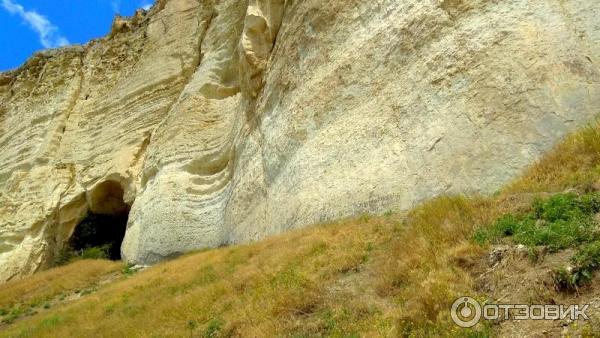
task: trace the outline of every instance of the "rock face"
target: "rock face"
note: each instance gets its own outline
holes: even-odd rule
[[[161,0],[147,13],[141,11],[131,18],[117,18],[109,36],[82,46],[39,52],[17,70],[0,74],[0,281],[26,275],[48,266],[88,211],[110,213],[130,206],[129,222],[121,251],[125,261],[147,265],[189,250],[255,240],[290,229],[355,214],[407,208],[424,199],[445,193],[492,192],[544,152],[569,131],[592,120],[600,111],[600,3],[595,0],[405,0],[325,0]]]

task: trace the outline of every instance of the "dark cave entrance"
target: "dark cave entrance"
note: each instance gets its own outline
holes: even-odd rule
[[[101,214],[89,213],[77,226],[69,241],[69,247],[74,251],[75,255],[85,258],[106,258],[112,260],[120,260],[120,249],[125,233],[128,217],[127,213],[116,215],[107,215]]]
[[[120,184],[114,181],[107,181],[100,184],[93,190],[88,195],[89,210],[87,216],[76,226],[74,231],[68,242],[68,247],[73,255],[83,258],[105,258],[113,260],[121,260],[120,250],[125,234],[130,208],[123,200],[124,191]]]

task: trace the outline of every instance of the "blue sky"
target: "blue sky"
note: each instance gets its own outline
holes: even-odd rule
[[[106,35],[109,31],[114,15],[118,13],[122,15],[132,15],[137,8],[146,7],[152,4],[154,0],[0,0],[0,71],[12,69],[17,67],[36,51],[68,44],[83,44],[94,38]]]

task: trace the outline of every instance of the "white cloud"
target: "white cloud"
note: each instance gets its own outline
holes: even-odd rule
[[[69,42],[65,37],[61,35],[58,28],[54,25],[44,16],[34,11],[26,11],[23,6],[10,0],[1,0],[1,4],[3,8],[13,15],[17,15],[23,19],[30,27],[33,30],[38,34],[42,46],[46,48],[52,48],[64,46],[69,44]]]

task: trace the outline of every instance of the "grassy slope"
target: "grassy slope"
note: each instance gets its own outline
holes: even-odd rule
[[[494,328],[479,326],[472,331],[460,330],[449,321],[448,308],[457,296],[467,294],[487,298],[476,291],[473,268],[487,251],[470,240],[475,229],[492,222],[504,213],[525,210],[530,206],[534,193],[562,191],[568,188],[591,190],[600,177],[600,128],[594,125],[571,136],[517,180],[493,197],[441,197],[427,202],[404,215],[391,215],[344,220],[289,233],[257,243],[190,254],[176,260],[160,264],[129,277],[125,276],[76,301],[62,303],[6,326],[0,336],[31,335],[53,337],[84,336],[106,337],[133,336],[282,336],[395,336],[399,334],[453,336],[487,336]],[[0,291],[0,307],[9,308],[39,293],[48,298],[80,286],[59,284],[80,280],[80,271],[93,263],[81,262],[76,266],[47,271],[20,282],[14,282]],[[47,280],[50,290],[39,291],[33,280]],[[115,269],[111,263],[95,261],[96,266],[104,266],[105,274]],[[92,279],[82,278],[92,284]]]
[[[24,280],[11,282],[4,284],[0,290],[0,303],[5,307],[9,307],[19,303],[26,303],[29,305],[35,305],[47,301],[53,297],[66,291],[83,288],[98,280],[99,277],[120,270],[122,266],[116,262],[109,261],[81,260],[66,266],[55,268],[32,276]]]

